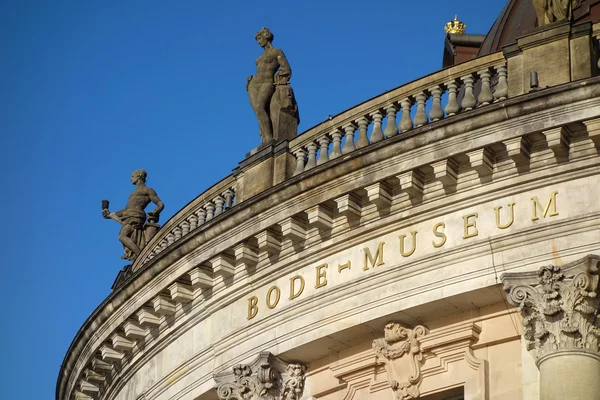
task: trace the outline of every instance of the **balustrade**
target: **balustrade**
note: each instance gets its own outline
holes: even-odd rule
[[[189,210],[185,217],[179,222],[174,224],[167,223],[164,228],[168,229],[162,230],[155,236],[158,239],[152,241],[143,251],[143,264],[154,258],[169,247],[214,218],[230,209],[235,204],[236,190],[235,186],[231,185],[213,194],[212,200],[206,200],[197,205],[194,210]],[[233,184],[233,177],[231,181]]]
[[[446,74],[440,73],[436,84],[435,79],[423,78],[424,85],[420,87],[418,81],[411,83],[404,92],[402,87],[394,90],[398,95],[384,94],[380,103],[378,98],[368,101],[374,105],[371,112],[362,105],[357,106],[357,115],[352,118],[352,109],[332,119],[333,123],[321,124],[299,136],[290,143],[290,152],[296,157],[296,166],[293,177],[337,158],[381,141],[390,139],[398,135],[443,119],[506,99],[508,91],[507,68],[500,54],[490,56],[490,60],[483,62],[480,58],[473,61],[473,66],[469,68],[468,63],[454,68],[455,72]],[[373,127],[369,135],[369,125]],[[339,123],[334,123],[339,118]]]

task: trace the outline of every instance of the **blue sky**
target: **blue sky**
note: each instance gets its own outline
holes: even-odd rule
[[[1,239],[3,253],[1,302],[5,306],[0,337],[9,357],[1,364],[2,399],[53,399],[57,374],[68,346],[85,319],[110,292],[111,283],[125,263],[119,258],[123,251],[117,239],[119,225],[101,218],[101,199],[109,199],[114,210],[122,208],[131,190],[130,173],[142,167],[149,172],[148,185],[154,188],[165,203],[162,222],[203,191],[232,172],[248,151],[260,144],[257,125],[244,88],[247,75],[255,73],[254,61],[261,53],[253,34],[266,24],[275,35],[274,46],[283,49],[293,70],[292,82],[302,117],[300,132],[345,109],[392,88],[441,68],[445,22],[457,15],[467,24],[467,33],[486,33],[504,5],[506,0],[464,0],[419,2],[395,1],[368,2],[355,0],[251,1],[12,1],[6,0],[0,3],[0,131],[1,203],[5,223]]]

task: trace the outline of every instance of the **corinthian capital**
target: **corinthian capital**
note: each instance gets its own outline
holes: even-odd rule
[[[584,351],[599,355],[600,321],[598,314],[600,310],[599,293],[599,274],[600,256],[589,255],[584,258],[560,267],[552,265],[541,267],[537,273],[515,273],[505,274],[502,278],[509,302],[517,306],[523,315],[524,337],[527,342],[527,349],[531,352],[538,363],[547,355],[557,351],[572,350]]]
[[[261,352],[259,356],[253,363],[234,366],[232,370],[217,374],[213,377],[217,383],[217,393],[220,400],[296,400],[300,398],[303,391],[306,367],[303,365],[286,363],[268,352]]]

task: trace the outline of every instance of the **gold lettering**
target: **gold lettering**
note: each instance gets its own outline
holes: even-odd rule
[[[433,232],[436,237],[442,238],[442,241],[439,243],[434,242],[436,241],[432,241],[433,246],[437,248],[442,247],[445,243],[447,239],[447,236],[442,232],[438,232],[438,228],[446,229],[445,228],[445,223],[443,222],[439,222],[441,223],[436,224],[433,229]]]
[[[380,242],[374,257],[372,255],[369,248],[364,248],[363,250],[365,254],[364,262],[364,266],[363,270],[368,270],[369,268],[368,263],[371,262],[371,268],[378,266],[384,265],[384,258],[383,247],[386,242]]]
[[[508,204],[509,208],[510,216],[510,221],[506,224],[501,224],[500,211],[502,208],[502,206],[498,206],[494,208],[495,212],[496,220],[496,224],[499,229],[505,229],[511,226],[514,222],[514,206],[515,204],[516,203],[512,202]]]
[[[273,309],[278,303],[280,299],[280,295],[281,293],[280,289],[276,286],[273,286],[268,290],[267,295],[267,300],[266,298],[268,308]],[[276,295],[275,302],[271,304],[271,296],[274,290],[275,292],[276,290]]]
[[[301,295],[304,289],[305,285],[305,281],[303,277],[299,275],[290,278],[290,295],[289,300],[292,300],[297,297]],[[297,293],[296,294],[295,287],[295,282],[296,280],[300,280],[300,287]]]
[[[539,219],[537,215],[537,209],[539,208],[540,211],[542,211],[542,217],[545,218],[552,205],[552,210],[548,216],[551,217],[559,215],[556,208],[557,207],[556,196],[559,193],[556,191],[552,192],[551,196],[547,203],[544,209],[536,196],[535,196],[530,199],[533,201],[533,216],[530,221],[535,221]]]
[[[404,241],[406,237],[406,235],[404,234],[400,236],[400,252],[403,257],[408,257],[414,253],[416,249],[416,239],[417,231],[412,231],[410,232],[412,239],[412,249],[408,252],[405,251]]]
[[[339,264],[338,267],[338,273],[341,273],[342,270],[347,269],[351,270],[351,262],[349,259],[348,262],[344,264]]]
[[[323,264],[316,267],[316,280],[315,289],[322,287],[327,285],[326,272],[327,267],[328,269],[328,264]]]
[[[478,235],[478,231],[476,225],[476,218],[478,217],[478,213],[473,213],[463,216],[464,222],[464,232],[463,239],[474,237]],[[474,228],[474,232],[470,233],[469,232],[469,228]],[[468,218],[475,218],[475,220],[471,222]]]
[[[253,318],[257,315],[258,311],[258,305],[257,307],[258,302],[258,298],[255,296],[253,296],[248,299],[248,315],[247,319],[249,320]]]

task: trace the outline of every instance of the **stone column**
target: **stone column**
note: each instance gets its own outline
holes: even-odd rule
[[[533,356],[540,371],[540,400],[561,400],[600,399],[600,350],[599,346],[600,330],[599,276],[600,256],[590,255],[584,258],[560,267],[552,265],[541,267],[538,272],[516,273],[505,274],[502,278],[509,302],[518,306],[523,316],[523,338],[529,351]]]
[[[287,363],[268,352],[261,352],[256,360],[251,363],[233,366],[231,370],[218,373],[213,377],[217,384],[217,394],[220,400],[299,400],[302,396],[304,385],[306,366],[299,364]]]

